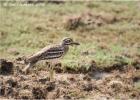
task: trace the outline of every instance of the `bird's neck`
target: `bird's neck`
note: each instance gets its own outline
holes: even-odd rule
[[[64,49],[65,53],[69,50],[69,46],[64,44],[61,44]]]

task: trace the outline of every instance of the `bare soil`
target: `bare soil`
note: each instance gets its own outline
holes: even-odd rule
[[[113,98],[128,99],[140,99],[140,90],[134,86],[135,82],[137,82],[140,80],[140,76],[139,74],[140,70],[138,67],[140,64],[138,61],[131,65],[123,64],[125,65],[114,65],[107,68],[101,69],[103,68],[96,68],[95,64],[89,68],[89,70],[85,72],[80,69],[77,71],[72,70],[68,69],[64,71],[61,70],[61,66],[54,68],[56,72],[55,75],[55,79],[54,81],[50,81],[48,76],[49,76],[48,68],[47,67],[39,70],[30,69],[32,70],[26,75],[20,72],[20,69],[25,65],[19,64],[15,63],[17,62],[12,62],[4,60],[1,60],[1,64],[0,85],[0,98],[17,99],[69,99],[90,98],[90,99],[94,98],[95,99],[109,99]]]

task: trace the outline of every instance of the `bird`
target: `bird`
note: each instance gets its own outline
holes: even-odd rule
[[[30,68],[39,61],[43,60],[47,60],[48,62],[53,63],[53,61],[59,60],[59,59],[64,57],[64,55],[66,55],[69,50],[69,46],[77,45],[81,45],[79,43],[74,41],[73,39],[69,37],[64,37],[66,38],[63,38],[61,42],[59,44],[47,46],[42,49],[36,53],[31,56],[27,58],[25,62],[26,62],[27,66],[21,71],[26,72],[30,69],[28,68]]]

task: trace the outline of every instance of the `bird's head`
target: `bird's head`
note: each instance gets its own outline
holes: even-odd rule
[[[73,39],[66,37],[68,38],[64,38],[62,41],[62,45],[81,45],[77,42],[73,41]]]

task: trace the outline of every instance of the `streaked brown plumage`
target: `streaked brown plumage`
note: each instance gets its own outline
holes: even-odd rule
[[[37,62],[41,60],[47,60],[51,62],[52,61],[55,59],[58,59],[62,57],[67,53],[69,49],[69,45],[79,45],[79,43],[75,42],[70,38],[66,38],[62,40],[61,44],[47,47],[44,48],[38,52],[26,59],[26,62],[29,64],[22,70],[25,72]]]

